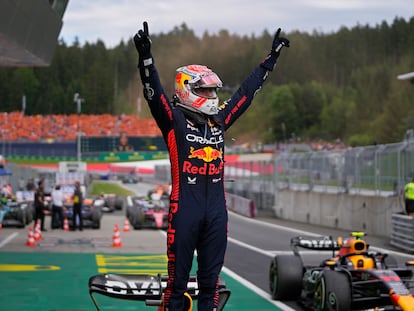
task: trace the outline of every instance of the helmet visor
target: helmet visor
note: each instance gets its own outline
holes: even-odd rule
[[[212,72],[201,75],[194,81],[189,81],[190,84],[192,84],[193,88],[218,88],[222,87],[222,82],[218,76],[213,72]]]
[[[199,87],[193,89],[193,93],[198,96],[205,98],[209,98],[214,99],[212,98],[217,98],[217,89],[214,87]]]

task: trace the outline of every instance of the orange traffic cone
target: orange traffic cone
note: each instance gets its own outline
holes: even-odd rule
[[[40,227],[40,225],[39,220],[36,224],[35,228],[34,237],[35,241],[40,241],[42,239],[42,235]]]
[[[125,218],[123,232],[130,232],[130,230],[128,218]]]
[[[31,247],[35,247],[36,245],[33,232],[32,228],[30,226],[29,230],[28,237],[26,244],[27,246]]]
[[[113,247],[121,247],[122,245],[120,234],[120,232],[117,224],[116,223],[114,227],[113,238]]]
[[[66,216],[64,219],[64,231],[70,231],[68,219]]]

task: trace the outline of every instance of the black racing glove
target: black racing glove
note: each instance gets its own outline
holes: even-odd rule
[[[289,47],[289,40],[283,37],[279,37],[282,28],[278,28],[276,32],[272,43],[272,47],[270,52],[266,57],[260,65],[269,71],[271,71],[274,69],[277,60],[283,47]]]
[[[149,36],[148,26],[147,22],[143,22],[143,29],[141,29],[134,35],[133,39],[137,50],[139,55],[139,66],[143,65],[146,66],[151,65],[145,63],[149,60],[152,60],[151,51],[151,40]]]

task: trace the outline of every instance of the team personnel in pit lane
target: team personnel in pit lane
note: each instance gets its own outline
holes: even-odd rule
[[[260,65],[256,67],[230,99],[220,105],[217,93],[222,84],[218,76],[210,69],[202,65],[191,65],[178,68],[175,80],[175,93],[171,102],[165,93],[160,81],[151,52],[151,42],[148,32],[148,26],[145,21],[143,27],[133,38],[139,55],[138,65],[144,89],[144,95],[167,144],[171,163],[172,187],[170,198],[169,224],[167,232],[168,278],[167,287],[164,293],[164,301],[165,311],[182,311],[184,307],[184,294],[191,269],[194,251],[197,250],[198,269],[197,274],[199,284],[198,311],[216,311],[218,300],[217,287],[219,274],[223,265],[227,241],[227,223],[228,219],[226,207],[223,181],[224,163],[224,133],[243,112],[247,109],[256,93],[261,87],[268,76],[268,72],[273,70],[282,48],[289,45],[289,40],[279,37],[280,29],[276,32],[270,52]]]

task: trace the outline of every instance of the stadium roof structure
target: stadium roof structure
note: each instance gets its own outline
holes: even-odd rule
[[[48,66],[50,64],[63,23],[62,19],[69,0],[0,0],[0,66],[5,67]]]

